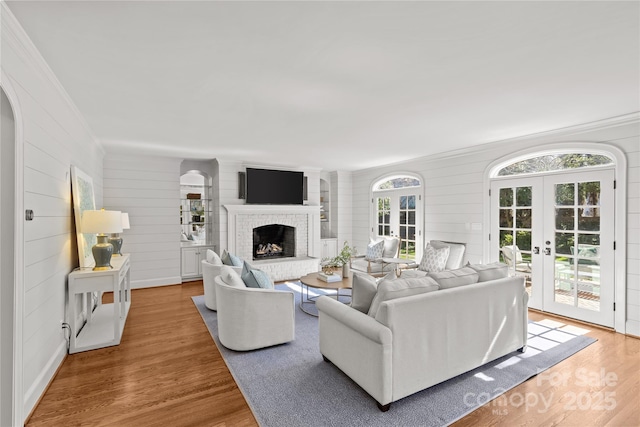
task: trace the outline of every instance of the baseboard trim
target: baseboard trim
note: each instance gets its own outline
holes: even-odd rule
[[[131,281],[131,289],[139,289],[155,287],[166,286],[178,284],[182,284],[182,278],[179,276],[173,276],[171,277],[167,277],[152,279],[141,280]]]
[[[67,356],[67,343],[64,339],[59,345],[47,364],[45,368],[38,376],[35,382],[25,393],[23,407],[23,413],[29,414],[24,421],[25,425],[33,412],[53,381]]]

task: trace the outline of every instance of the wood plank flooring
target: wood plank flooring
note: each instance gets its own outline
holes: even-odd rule
[[[27,426],[257,426],[256,422],[191,300],[191,296],[203,294],[202,282],[192,282],[180,285],[132,291],[132,306],[120,346],[69,355],[28,421]],[[597,338],[597,342],[542,374],[520,385],[457,422],[456,426],[486,425],[585,426],[597,425],[640,426],[640,340],[531,311],[530,318],[534,320],[549,318],[591,330],[588,335]],[[602,372],[609,380],[601,381],[597,378]],[[618,377],[614,386],[610,375]]]

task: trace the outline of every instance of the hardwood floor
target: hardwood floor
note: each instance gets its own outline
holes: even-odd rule
[[[29,420],[26,426],[155,426],[256,426],[256,422],[191,300],[191,296],[203,294],[202,282],[191,282],[182,285],[136,290],[132,294],[132,307],[120,346],[69,355]],[[531,320],[549,318],[590,330],[589,335],[599,340],[595,343],[540,375],[522,384],[457,422],[455,426],[480,425],[546,425],[587,426],[595,425],[640,426],[640,340],[605,330],[531,311]]]

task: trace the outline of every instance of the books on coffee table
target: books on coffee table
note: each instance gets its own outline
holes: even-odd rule
[[[326,275],[325,273],[319,272],[318,274],[318,278],[323,281],[330,283],[334,282],[338,282],[342,280],[342,276],[337,274]]]

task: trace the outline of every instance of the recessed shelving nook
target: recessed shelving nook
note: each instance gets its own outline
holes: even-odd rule
[[[211,186],[207,175],[196,171],[182,174],[180,181],[180,213],[181,235],[181,278],[186,279],[194,279],[202,276],[201,262],[206,256],[206,249],[215,249],[211,243],[212,237],[212,215]]]

